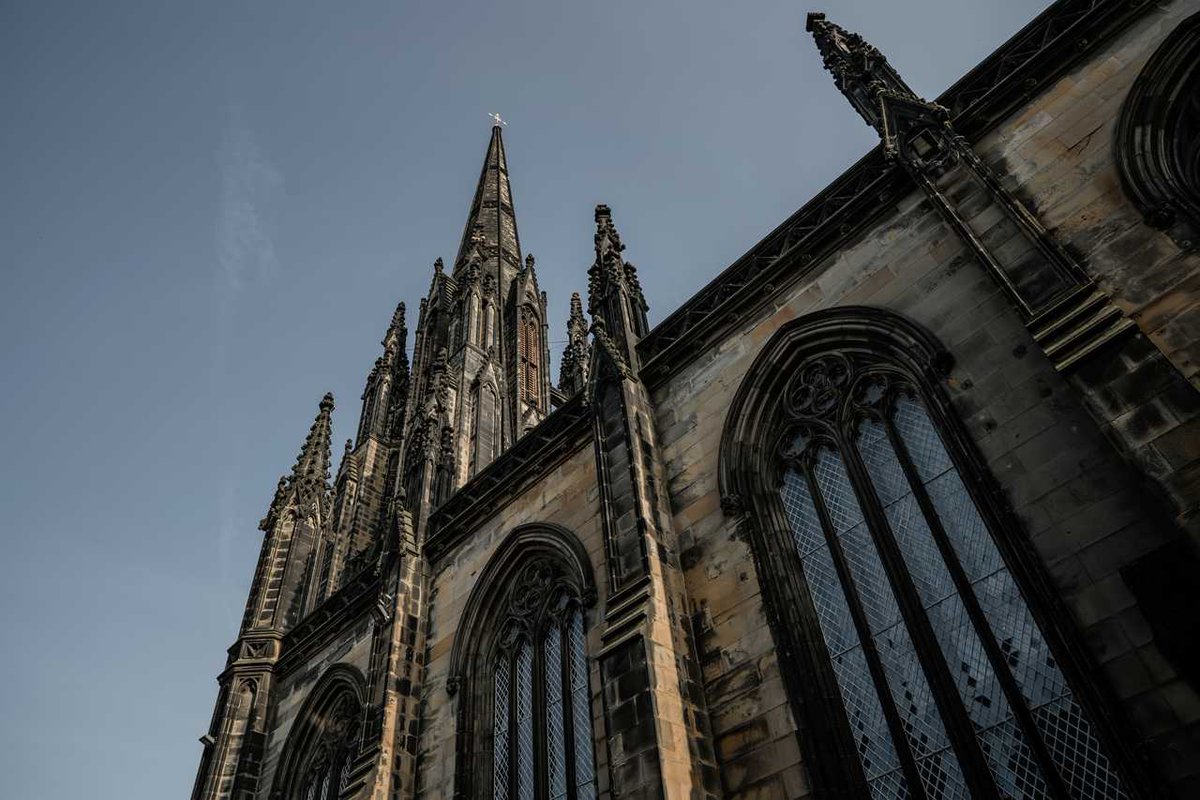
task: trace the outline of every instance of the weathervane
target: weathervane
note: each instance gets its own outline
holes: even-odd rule
[[[490,113],[489,116],[493,119],[495,127],[506,126],[507,122],[497,113]]]

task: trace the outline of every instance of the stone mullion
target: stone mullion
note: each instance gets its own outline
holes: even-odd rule
[[[560,672],[559,679],[562,689],[563,742],[564,746],[565,776],[568,800],[580,800],[577,796],[576,752],[577,748],[574,735],[574,698],[572,689],[573,661],[570,646],[570,629],[569,622],[572,611],[569,605],[561,617],[553,620],[560,630]],[[587,728],[591,729],[591,720],[589,719]]]

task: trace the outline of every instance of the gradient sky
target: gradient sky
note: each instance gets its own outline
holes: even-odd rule
[[[289,469],[324,391],[335,392],[335,460],[356,422],[360,393],[396,301],[417,305],[437,256],[453,259],[495,111],[510,121],[505,136],[522,244],[536,255],[541,286],[550,294],[552,339],[564,339],[569,292],[586,288],[595,203],[607,202],[647,291],[653,325],[867,151],[876,139],[833,87],[803,29],[805,6],[792,0],[548,2],[233,2],[0,0],[0,360],[6,380],[0,398],[0,615],[5,653],[0,660],[0,794],[14,798],[182,798],[189,794],[227,648],[235,635],[262,535],[256,529],[280,474]],[[1039,12],[1048,0],[826,0],[825,12],[880,47],[917,91],[933,97]]]

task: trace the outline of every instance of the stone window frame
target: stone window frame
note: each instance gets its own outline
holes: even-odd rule
[[[815,312],[783,325],[759,352],[738,389],[728,411],[720,445],[718,474],[723,512],[739,520],[740,536],[748,541],[759,577],[764,607],[776,647],[804,761],[816,794],[828,797],[861,797],[869,794],[828,651],[804,581],[789,519],[780,492],[789,461],[786,444],[795,437],[796,399],[787,396],[801,365],[824,353],[873,361],[922,404],[986,525],[1079,704],[1090,717],[1097,737],[1114,762],[1130,797],[1149,798],[1149,780],[1128,725],[1119,719],[1111,692],[1089,676],[1099,673],[1029,540],[1008,506],[943,390],[953,359],[931,333],[903,316],[882,308],[847,306]]]
[[[1114,133],[1114,156],[1125,193],[1150,226],[1165,231],[1183,250],[1194,251],[1200,244],[1200,12],[1185,18],[1158,46],[1136,78],[1121,106]]]
[[[310,800],[310,795],[302,795],[314,770],[321,772],[320,780],[325,780],[327,774],[339,776],[341,785],[330,797],[339,797],[338,791],[345,786],[356,757],[362,749],[362,736],[365,729],[366,701],[366,682],[360,670],[348,664],[336,664],[328,669],[309,693],[292,725],[283,749],[279,768],[270,796],[274,800],[291,799]]]
[[[542,391],[541,382],[541,319],[532,304],[526,303],[520,306],[518,328],[518,343],[517,348],[521,379],[521,400],[533,406],[540,406]]]
[[[495,798],[493,769],[494,673],[497,655],[505,651],[514,656],[512,634],[515,625],[524,627],[540,665],[542,637],[548,625],[565,622],[574,608],[581,611],[588,676],[589,728],[592,732],[592,769],[598,781],[597,764],[606,762],[600,751],[603,741],[595,736],[597,682],[594,678],[594,654],[586,653],[586,642],[597,594],[591,562],[579,538],[565,528],[551,523],[529,523],[513,529],[496,549],[474,585],[454,635],[446,692],[457,700],[454,798]],[[536,798],[548,797],[545,731],[535,727]],[[535,582],[542,584],[536,603],[517,595],[529,589],[531,574],[539,572]],[[542,684],[535,679],[535,719],[543,713],[545,698],[536,691]],[[569,797],[575,798],[574,769],[568,770]],[[554,604],[558,598],[565,598],[565,603]],[[508,796],[513,800],[518,796],[510,791]]]

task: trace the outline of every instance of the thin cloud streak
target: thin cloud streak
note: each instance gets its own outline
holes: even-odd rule
[[[235,323],[242,298],[248,289],[271,282],[280,272],[271,217],[278,205],[284,181],[282,172],[272,164],[259,146],[238,105],[233,103],[217,154],[221,184],[214,243],[218,266],[216,272],[215,335],[213,341],[213,384],[219,398],[224,396],[227,361],[234,336]],[[230,587],[230,600],[226,604],[226,614],[237,624],[241,616],[234,587],[241,587],[245,579],[244,565],[232,565],[232,555],[237,537],[248,533],[241,528],[237,511],[241,469],[246,455],[246,444],[233,437],[227,444],[227,459],[219,505],[218,559],[222,583]],[[225,414],[239,414],[240,408],[225,408]]]

